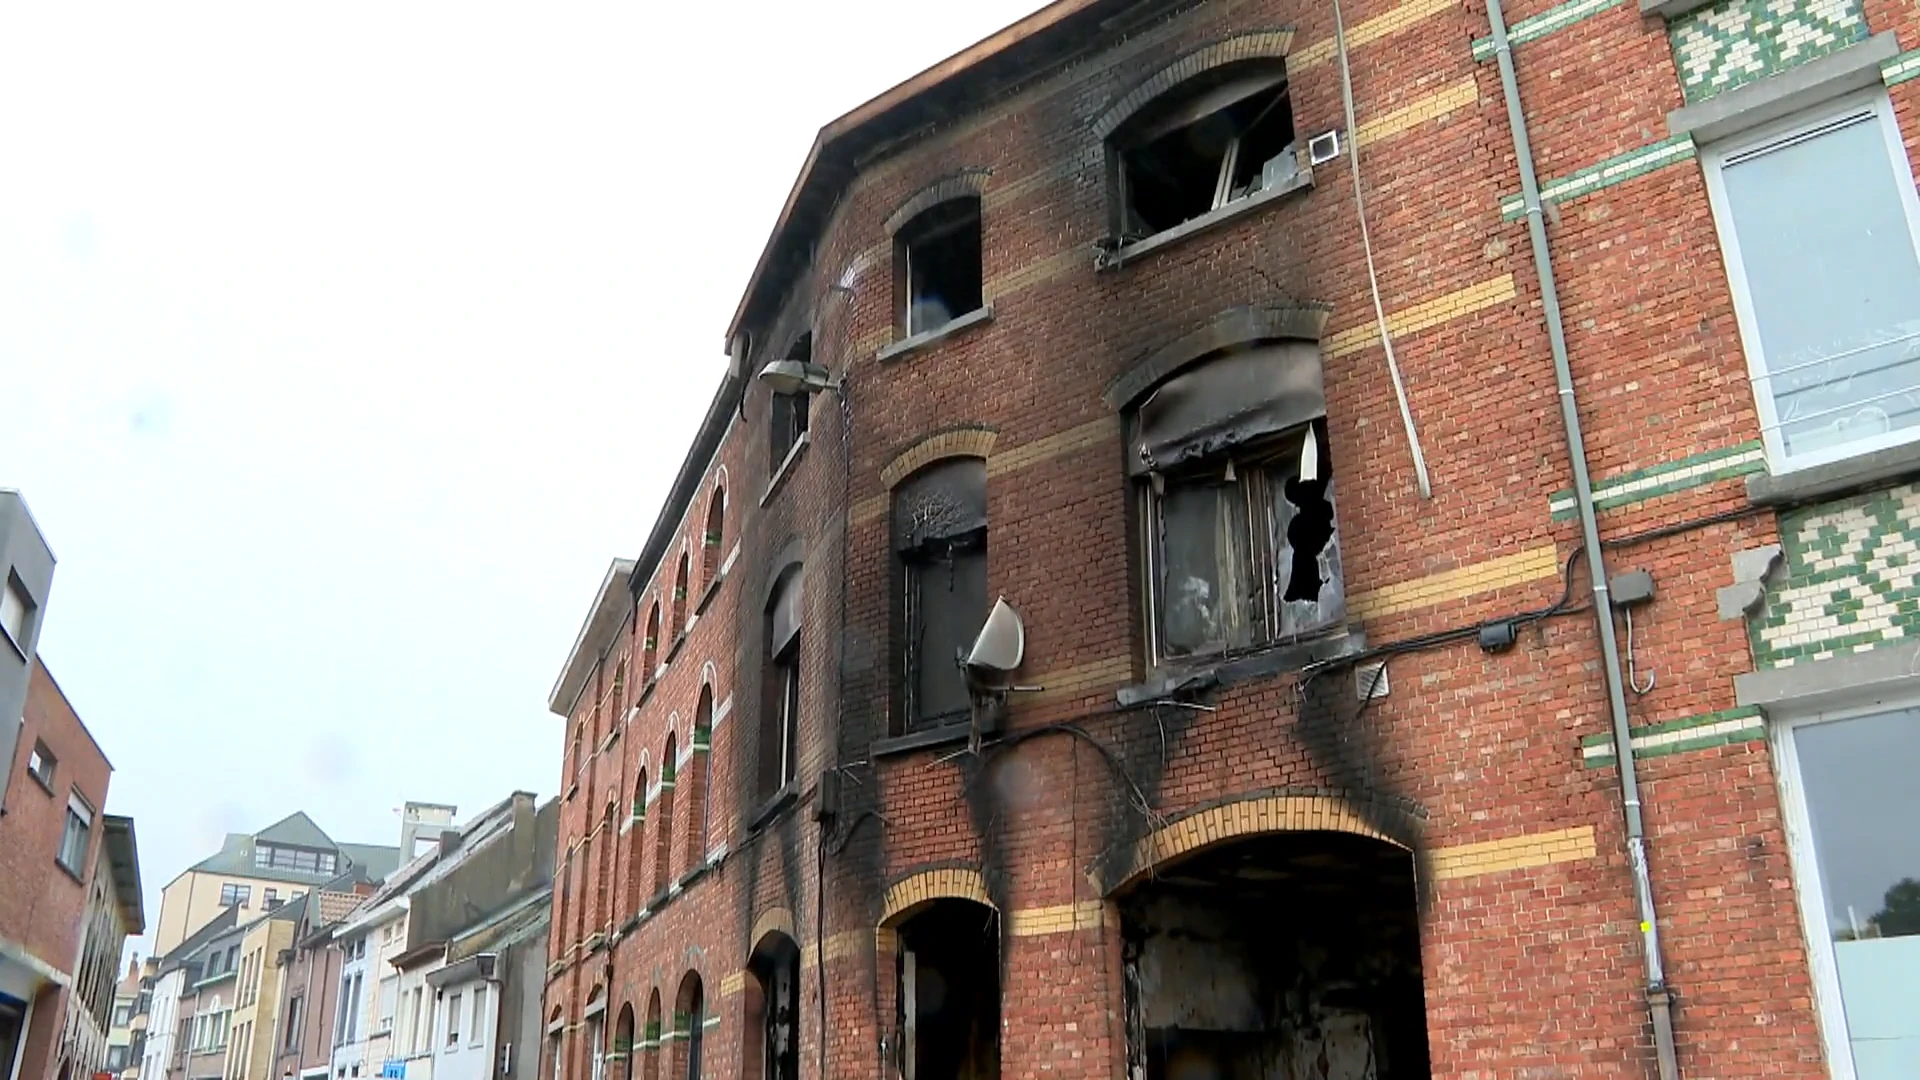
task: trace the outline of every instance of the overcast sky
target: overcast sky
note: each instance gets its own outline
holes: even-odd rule
[[[21,489],[59,559],[39,652],[115,766],[107,810],[136,817],[149,922],[157,919],[160,887],[234,831],[253,831],[302,808],[339,841],[395,843],[404,799],[457,803],[463,819],[516,789],[555,792],[563,738],[544,701],[610,557],[636,554],[723,367],[722,334],[768,231],[818,127],[904,78],[1039,7],[1040,0],[925,5],[894,0],[817,0],[803,4],[435,5],[8,4],[0,26],[0,485]]]

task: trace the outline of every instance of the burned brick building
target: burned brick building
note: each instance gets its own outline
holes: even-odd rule
[[[1880,0],[1325,0],[1061,0],[827,125],[805,162],[726,334],[729,365],[644,548],[610,567],[550,698],[567,744],[541,1070],[554,1080],[1042,1077],[1297,1078],[1920,1075],[1920,844],[1917,542],[1920,538],[1920,216],[1907,149],[1920,134],[1920,29],[1911,6]]]

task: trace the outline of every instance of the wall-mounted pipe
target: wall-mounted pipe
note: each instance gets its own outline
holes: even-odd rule
[[[1543,209],[1506,26],[1500,0],[1486,0],[1495,53],[1519,171],[1531,249],[1538,277],[1566,437],[1585,554],[1593,583],[1594,606],[1603,657],[1603,671],[1618,769],[1631,875],[1639,916],[1647,978],[1646,995],[1661,1080],[1677,1080],[1678,1074],[1670,1006],[1646,852],[1643,807],[1631,745],[1631,735],[1612,606],[1575,391],[1543,217]]]

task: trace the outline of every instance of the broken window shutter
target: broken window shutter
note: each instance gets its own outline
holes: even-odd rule
[[[1259,438],[1302,426],[1326,415],[1320,345],[1306,341],[1285,341],[1226,354],[1180,372],[1160,385],[1132,414],[1129,424],[1128,468],[1136,477],[1153,470],[1166,471]]]
[[[987,521],[985,460],[977,458],[958,458],[939,462],[920,471],[896,489],[894,500],[894,547],[900,551],[914,551],[937,545],[943,548],[949,543],[986,529]]]

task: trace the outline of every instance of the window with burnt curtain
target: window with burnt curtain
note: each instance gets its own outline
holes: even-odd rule
[[[894,733],[909,734],[967,722],[971,704],[961,664],[988,614],[986,479],[985,462],[975,457],[940,461],[919,471],[895,489],[893,504],[893,543],[898,560],[900,642],[897,697],[901,722]]]
[[[1150,602],[1149,636],[1155,661],[1235,654],[1295,640],[1340,626],[1345,610],[1318,347],[1310,342],[1277,342],[1217,355],[1180,371],[1144,396],[1128,416],[1129,465],[1139,484]]]

